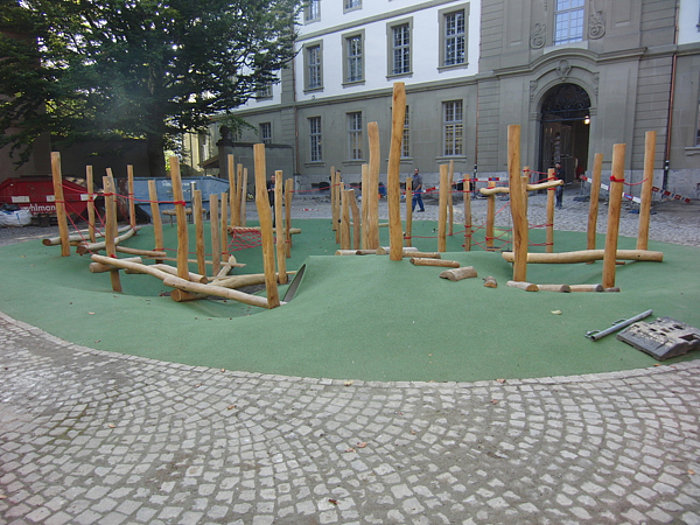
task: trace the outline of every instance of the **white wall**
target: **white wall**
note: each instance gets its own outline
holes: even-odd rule
[[[422,1],[364,0],[361,9],[343,14],[342,0],[321,0],[321,21],[300,25],[299,47],[308,42],[322,42],[323,56],[323,90],[304,94],[304,53],[299,53],[295,59],[297,100],[301,101],[338,96],[390,87],[394,81],[402,81],[407,85],[446,80],[477,74],[480,33],[480,2],[446,1],[439,3]],[[439,72],[439,10],[460,6],[468,6],[468,67]],[[412,39],[412,75],[387,79],[387,24],[412,17],[413,24]],[[364,29],[365,81],[357,85],[343,86],[343,35]]]

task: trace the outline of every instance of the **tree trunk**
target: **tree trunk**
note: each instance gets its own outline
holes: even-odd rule
[[[147,134],[146,138],[147,142],[147,152],[149,173],[151,177],[165,177],[166,173],[165,169],[164,152],[164,139],[162,135],[154,134]]]

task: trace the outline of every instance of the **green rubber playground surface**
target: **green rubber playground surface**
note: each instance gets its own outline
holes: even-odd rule
[[[654,366],[658,361],[611,336],[595,343],[583,337],[587,330],[608,328],[615,321],[653,308],[653,316],[666,316],[700,327],[700,249],[650,241],[649,249],[664,251],[664,263],[636,262],[617,267],[616,282],[622,293],[530,293],[505,286],[513,271],[498,253],[462,251],[460,234],[448,239],[448,252],[442,256],[476,268],[480,277],[454,282],[438,278],[443,268],[413,266],[408,260],[390,261],[388,256],[333,256],[337,247],[329,220],[295,220],[303,233],[295,236],[288,271],[307,265],[294,299],[277,309],[266,310],[218,299],[176,303],[166,295],[171,291],[153,276],[120,274],[124,293],[111,292],[109,275],[88,272],[89,256],[60,257],[60,246],[48,247],[35,240],[0,248],[0,311],[67,340],[93,348],[187,364],[283,375],[373,380],[465,381],[570,375]],[[592,264],[528,265],[528,280],[537,283],[593,284],[601,281],[602,261]],[[436,223],[418,220],[414,225],[414,245],[424,251],[436,251]],[[585,249],[585,233],[555,232],[555,252]],[[248,248],[233,253],[248,266],[233,273],[262,272],[261,248]],[[148,225],[124,245],[152,249],[152,230]],[[176,229],[165,225],[166,245],[175,246]],[[499,284],[497,289],[483,287],[482,277],[493,275]],[[634,249],[634,239],[620,238],[619,249]],[[531,243],[543,242],[544,231],[531,232]],[[663,363],[698,358],[699,351]],[[388,246],[388,229],[381,229],[381,243]]]

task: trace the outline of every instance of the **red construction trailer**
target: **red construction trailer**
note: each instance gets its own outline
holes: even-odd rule
[[[33,216],[55,216],[56,210],[52,177],[46,177],[36,176],[34,177],[8,178],[0,184],[0,204],[14,204],[21,208],[29,210]],[[88,194],[86,188],[65,179],[63,185],[64,198],[67,214],[87,219],[87,208]]]

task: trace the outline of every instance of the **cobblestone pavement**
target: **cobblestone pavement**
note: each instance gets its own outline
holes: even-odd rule
[[[74,345],[0,314],[0,340],[3,350],[0,402],[0,522],[61,524],[178,523],[304,524],[359,523],[700,523],[700,361],[642,370],[572,377],[462,383],[388,383],[281,377],[188,366],[108,353]]]
[[[582,376],[468,383],[389,383],[284,377],[188,366],[114,354],[74,345],[0,314],[0,523],[92,524],[151,523],[331,524],[440,523],[700,523],[700,360],[642,370]],[[665,210],[652,217],[651,238],[700,246],[697,209]],[[587,204],[566,200],[564,210],[557,212],[557,229],[584,229]],[[297,200],[295,217],[328,217],[329,207],[323,198]],[[2,231],[0,243],[46,235],[46,229]],[[637,217],[622,218],[621,235],[635,235]],[[530,204],[530,220],[536,222],[544,207],[535,197]],[[429,200],[424,218],[435,219],[437,207]],[[484,205],[480,200],[474,203],[475,224]]]

